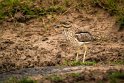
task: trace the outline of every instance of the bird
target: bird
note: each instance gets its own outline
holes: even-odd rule
[[[77,52],[76,55],[76,61],[79,61],[79,52],[80,48],[84,47],[84,48],[85,52],[84,50],[83,61],[84,64],[86,55],[88,49],[86,44],[93,40],[93,37],[91,33],[87,31],[80,31],[76,32],[69,28],[65,28],[64,31],[63,31],[66,38],[69,42],[69,43],[75,47]]]

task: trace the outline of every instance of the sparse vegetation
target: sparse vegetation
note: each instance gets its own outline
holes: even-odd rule
[[[3,83],[38,83],[36,81],[31,79],[27,77],[25,77],[21,79],[19,79],[15,77],[10,77],[9,79],[4,81]]]
[[[120,25],[120,29],[121,31],[124,27],[124,15],[122,16],[120,16],[118,20],[118,24]]]
[[[123,3],[124,5],[124,0],[95,0],[92,2],[96,5],[94,6],[98,6],[106,10],[111,14],[109,15],[116,15],[117,19],[117,23],[120,25],[120,29],[122,29],[124,26],[124,7]]]
[[[51,82],[52,83],[61,83],[59,82],[64,83],[68,83],[70,78],[71,79],[73,79],[69,81],[74,82],[76,82],[76,78],[78,81],[79,77],[80,79],[82,75],[81,73],[67,73],[69,74],[64,74],[60,75],[60,74],[55,75],[51,75],[44,78],[47,80],[50,80]]]
[[[58,75],[53,75],[46,78],[54,82],[58,82],[56,83],[61,82],[63,81],[63,80],[62,76]]]
[[[124,79],[124,72],[114,72],[109,75],[110,83],[120,83],[118,82],[120,79]]]
[[[97,62],[93,62],[85,61],[84,63],[81,61],[68,61],[70,62],[66,61],[65,60],[64,65],[75,66],[85,65],[89,66],[97,64],[95,63]]]
[[[76,77],[80,77],[81,75],[81,73],[72,73],[70,74],[69,75],[69,76]]]
[[[111,14],[109,15],[117,15],[118,19],[117,21],[119,24],[121,29],[124,25],[124,6],[123,8],[124,1],[122,0],[86,0],[88,1],[84,0],[70,0],[72,1],[66,0],[59,1],[57,0],[53,0],[51,1],[47,0],[40,2],[39,2],[36,0],[25,0],[27,1],[21,0],[2,0],[0,4],[0,20],[8,19],[12,18],[10,19],[16,19],[15,16],[18,12],[22,14],[21,15],[25,17],[25,21],[26,20],[33,17],[42,16],[48,14],[55,13],[59,13],[59,14],[69,11],[70,9],[74,9],[78,10],[79,9],[83,9],[81,8],[87,5],[88,6],[89,4],[87,3],[91,3],[95,5],[96,6],[98,6],[106,10]]]
[[[67,11],[69,6],[70,7],[71,5],[74,6],[73,8],[77,6],[77,5],[81,5],[82,1],[81,0],[80,4],[78,4],[74,1],[73,3],[73,1],[71,2],[67,0],[66,0],[59,2],[57,1],[59,0],[54,0],[50,1],[48,0],[40,2],[39,2],[36,0],[25,0],[27,1],[21,0],[2,0],[0,4],[0,20],[6,20],[11,18],[12,20],[14,19],[15,21],[16,17],[17,16],[21,18],[22,15],[25,18],[25,20],[26,20],[33,17],[42,16],[49,14],[57,13],[58,14],[64,13],[66,11],[67,13],[66,9]],[[18,15],[19,12],[21,15]],[[74,4],[76,3],[76,5],[72,5]]]
[[[94,62],[89,62],[87,61],[83,63],[84,62],[78,61],[79,62],[75,61],[71,61],[73,62],[70,62],[71,67],[72,66],[85,65],[89,66],[97,64]]]
[[[17,16],[21,18],[22,15],[25,19],[28,18],[28,19],[33,17],[42,16],[48,14],[55,13],[53,12],[60,13],[61,13],[65,11],[65,8],[63,6],[59,5],[53,5],[46,7],[44,7],[40,5],[36,4],[38,6],[36,6],[32,3],[35,3],[35,1],[27,0],[28,1],[13,0],[5,0],[7,1],[2,1],[0,4],[0,20],[3,20],[7,18],[7,19],[10,18],[16,19],[16,15]],[[18,15],[19,12],[21,15]]]
[[[116,0],[105,0],[107,1],[101,0],[94,0],[95,5],[100,7],[106,10],[108,10],[110,14],[114,14],[118,13]]]
[[[124,65],[124,61],[114,61],[116,62],[112,62],[112,64],[123,65]]]

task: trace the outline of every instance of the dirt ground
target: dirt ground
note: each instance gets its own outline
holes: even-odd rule
[[[6,71],[18,69],[23,68],[37,67],[50,66],[54,66],[63,64],[65,60],[68,61],[74,61],[76,56],[75,53],[76,53],[75,49],[72,44],[68,41],[66,39],[64,35],[63,34],[63,29],[69,26],[72,27],[69,29],[75,31],[80,30],[86,31],[91,33],[94,39],[94,40],[87,44],[88,48],[88,52],[86,56],[86,61],[96,61],[99,65],[105,64],[110,65],[114,63],[124,62],[124,32],[122,31],[118,31],[118,27],[115,22],[116,22],[115,17],[110,16],[108,13],[102,10],[99,10],[92,14],[90,13],[82,12],[84,13],[75,12],[69,13],[65,15],[48,15],[42,18],[33,19],[25,23],[20,23],[16,22],[14,23],[8,22],[4,22],[4,23],[0,25],[0,71],[1,73]],[[83,55],[82,57],[83,52],[81,50],[81,53],[79,57],[81,62]]]

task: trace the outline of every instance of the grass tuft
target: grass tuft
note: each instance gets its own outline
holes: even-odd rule
[[[86,61],[84,63],[81,61],[68,61],[70,62],[66,61],[62,64],[64,65],[73,66],[78,66],[82,65],[91,66],[96,64],[96,62],[92,62]]]
[[[63,80],[63,78],[61,76],[57,75],[54,75],[50,76],[47,78],[54,82],[62,82]]]
[[[27,16],[34,17],[41,16],[49,14],[55,13],[59,14],[57,13],[62,13],[67,9],[63,6],[59,5],[53,5],[45,7],[42,6],[42,4],[38,4],[34,5],[34,2],[36,1],[30,0],[25,1],[21,0],[23,1],[19,0],[3,0],[0,4],[0,20],[5,20],[9,18],[16,19],[15,16],[16,14],[21,13],[23,17],[27,18]]]
[[[114,72],[110,74],[109,75],[110,83],[119,83],[121,82],[118,82],[120,78],[121,79],[124,79],[124,72]]]
[[[119,16],[119,18],[117,22],[119,23],[120,27],[120,29],[118,30],[120,30],[124,29],[124,16]]]
[[[94,0],[93,3],[94,4],[96,4],[94,5],[102,8],[106,10],[111,14],[109,15],[113,15],[117,16],[117,20],[118,18],[117,22],[120,26],[120,29],[124,28],[124,4],[123,6],[124,2],[123,0]]]
[[[16,77],[10,77],[9,79],[4,81],[3,83],[37,83],[37,82],[31,79],[26,77],[21,79],[17,79]]]
[[[77,78],[81,76],[81,73],[73,73],[69,74],[69,76],[76,77],[77,77]]]
[[[18,12],[21,13],[22,13],[22,15],[25,19],[26,21],[31,20],[29,18],[35,17],[42,16],[50,14],[56,14],[54,13],[61,14],[62,14],[71,10],[83,11],[83,7],[87,9],[92,5],[101,7],[103,9],[107,10],[110,14],[111,15],[116,15],[118,18],[117,22],[120,26],[120,28],[123,28],[124,26],[124,0],[50,0],[52,1],[48,0],[41,1],[35,0],[2,0],[0,3],[0,21],[11,19],[15,21],[15,20],[17,21],[19,20],[16,20],[15,16]],[[28,20],[27,19],[28,17]]]

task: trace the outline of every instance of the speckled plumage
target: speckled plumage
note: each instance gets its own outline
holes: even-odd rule
[[[80,42],[88,43],[89,42],[93,40],[93,39],[92,35],[88,32],[77,32],[79,33],[75,33],[76,39]]]
[[[85,60],[85,58],[87,50],[87,46],[84,44],[88,43],[93,40],[93,39],[92,35],[88,32],[84,32],[80,31],[81,32],[75,32],[71,30],[67,29],[64,30],[64,35],[65,35],[67,40],[71,42],[69,43],[77,49],[77,52],[76,61],[78,61],[78,55],[80,47],[82,47],[82,45],[85,49],[84,55],[83,58],[83,63]]]

